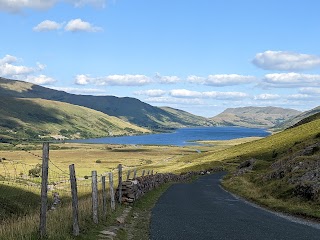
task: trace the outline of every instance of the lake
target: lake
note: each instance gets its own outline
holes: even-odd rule
[[[234,127],[197,127],[195,128],[182,128],[170,133],[166,133],[143,135],[131,136],[109,137],[99,138],[85,139],[73,140],[68,142],[84,143],[107,144],[126,144],[149,145],[174,145],[178,146],[193,145],[198,145],[192,141],[203,140],[227,140],[239,138],[250,137],[264,137],[270,135],[265,129],[254,128]]]

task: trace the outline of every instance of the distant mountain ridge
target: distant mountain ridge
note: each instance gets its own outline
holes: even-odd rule
[[[200,123],[195,120],[198,116],[193,115],[194,118],[183,119],[183,117],[164,109],[152,106],[137,99],[127,97],[121,98],[113,96],[101,96],[81,95],[77,95],[64,92],[21,81],[0,78],[0,96],[7,96],[19,98],[38,98],[63,102],[86,107],[92,109],[108,114],[108,115],[117,117],[134,124],[142,127],[154,130],[165,130],[175,128],[186,127],[203,126],[204,123],[207,126],[213,125],[212,122],[203,117]]]
[[[263,128],[270,128],[280,123],[293,118],[300,114],[302,112],[295,110],[291,109],[287,109],[276,107],[242,107],[238,108],[229,108],[225,110],[225,111],[214,117],[210,118],[214,122],[219,125],[232,126],[254,127]]]

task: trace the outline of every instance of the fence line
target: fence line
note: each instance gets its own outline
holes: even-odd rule
[[[44,143],[42,150],[43,154],[42,159],[42,164],[30,164],[20,161],[22,160],[0,159],[0,163],[2,167],[4,174],[0,174],[0,181],[4,183],[21,185],[30,187],[34,187],[41,192],[41,206],[39,228],[39,236],[44,239],[47,234],[47,211],[50,207],[47,206],[48,202],[48,193],[51,192],[54,196],[59,198],[59,193],[68,194],[66,195],[71,198],[72,214],[72,235],[77,236],[80,234],[79,211],[83,210],[79,206],[79,194],[85,193],[89,195],[91,192],[92,202],[92,221],[97,224],[101,215],[103,221],[106,221],[108,211],[114,211],[117,205],[123,204],[123,173],[126,177],[124,180],[128,181],[136,179],[139,175],[138,170],[135,166],[128,166],[119,164],[118,167],[109,170],[98,176],[97,171],[92,171],[91,175],[83,177],[77,176],[74,164],[68,166],[70,172],[65,172],[64,168],[54,162],[49,156],[49,143]],[[118,186],[114,186],[114,174],[118,177]],[[109,182],[109,191],[107,194],[107,188],[106,179],[107,175]],[[37,154],[27,151],[27,152],[35,157],[40,158]],[[146,170],[142,170],[139,176],[145,176]],[[99,198],[103,204],[99,205]],[[150,170],[147,170],[148,174],[150,175]],[[151,175],[154,174],[152,169]],[[118,189],[115,191],[114,187]],[[110,205],[108,207],[108,201]],[[123,171],[125,169],[126,173]]]

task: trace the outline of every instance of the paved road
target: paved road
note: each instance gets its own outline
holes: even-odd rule
[[[198,180],[191,184],[177,184],[170,187],[161,197],[152,212],[151,223],[151,240],[164,239],[181,239],[185,240],[192,239],[199,240],[203,239],[226,240],[320,240],[320,228],[318,225],[310,226],[294,222],[270,212],[238,199],[221,188],[219,182],[224,173],[201,176]]]

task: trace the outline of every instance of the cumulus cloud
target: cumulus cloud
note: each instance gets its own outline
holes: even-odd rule
[[[89,75],[85,75],[81,74],[83,75],[77,75],[75,79],[75,83],[81,85],[93,84],[98,85],[120,86],[139,86],[146,85],[152,82],[152,79],[144,75],[132,75],[128,74],[124,75],[111,75],[103,77],[90,77]]]
[[[45,65],[40,63],[36,63],[37,67],[31,67],[20,65],[16,65],[16,64],[19,60],[16,56],[7,55],[1,59],[0,60],[0,76],[31,82],[37,84],[45,85],[54,83],[56,80],[52,78],[42,74],[38,75],[34,75],[44,70],[46,66]]]
[[[66,30],[64,31],[77,32],[83,31],[88,32],[98,32],[104,30],[100,27],[98,27],[94,26],[88,22],[84,21],[79,18],[78,19],[74,19],[69,21],[66,25],[64,29]]]
[[[1,59],[0,60],[0,75],[7,77],[9,77],[19,75],[31,74],[31,73],[35,72],[35,69],[33,68],[28,67],[19,65],[14,65],[14,63],[18,62],[18,58],[14,57],[16,56],[7,55]]]
[[[147,90],[135,91],[134,94],[137,95],[145,95],[151,97],[160,97],[166,94],[166,91],[159,89],[149,89],[151,90]]]
[[[169,92],[169,95],[173,97],[180,98],[211,98],[220,100],[229,99],[241,99],[249,97],[248,94],[241,92],[218,92],[214,91],[204,92],[192,91],[184,89],[174,89]]]
[[[155,78],[154,76],[155,81],[163,84],[174,84],[181,81],[181,79],[179,77],[175,76],[162,76],[158,73],[156,73]]]
[[[280,95],[276,94],[262,94],[254,96],[254,99],[257,100],[272,100],[279,99],[280,97]]]
[[[306,86],[313,87],[320,86],[320,75],[310,74],[303,74],[291,72],[292,73],[279,73],[267,74],[263,79],[263,83],[262,85],[266,87],[281,88],[289,88],[302,87]]]
[[[48,20],[44,20],[46,21],[43,21],[33,28],[33,31],[37,32],[50,31],[57,30],[61,28],[62,26],[63,25],[54,21]]]
[[[269,51],[271,50],[261,53],[257,53],[255,57],[251,62],[258,67],[267,70],[293,71],[305,70],[320,67],[320,57],[318,56],[284,51]]]
[[[201,84],[205,85],[221,87],[226,86],[236,85],[252,83],[256,80],[256,78],[252,76],[247,76],[235,74],[218,74],[216,75],[210,75],[206,78],[198,76],[192,75],[187,77],[187,81],[191,83]]]
[[[22,80],[36,84],[41,85],[49,85],[55,82],[56,82],[56,80],[52,78],[42,74],[41,75],[35,76],[30,76],[22,77],[22,79],[20,80]]]
[[[87,5],[91,5],[97,7],[105,7],[106,1],[107,0],[0,0],[0,11],[4,11],[12,13],[16,13],[20,12],[25,9],[32,9],[43,10],[48,9],[54,6],[56,3],[61,2],[71,3],[72,4],[76,7],[81,7]]]

